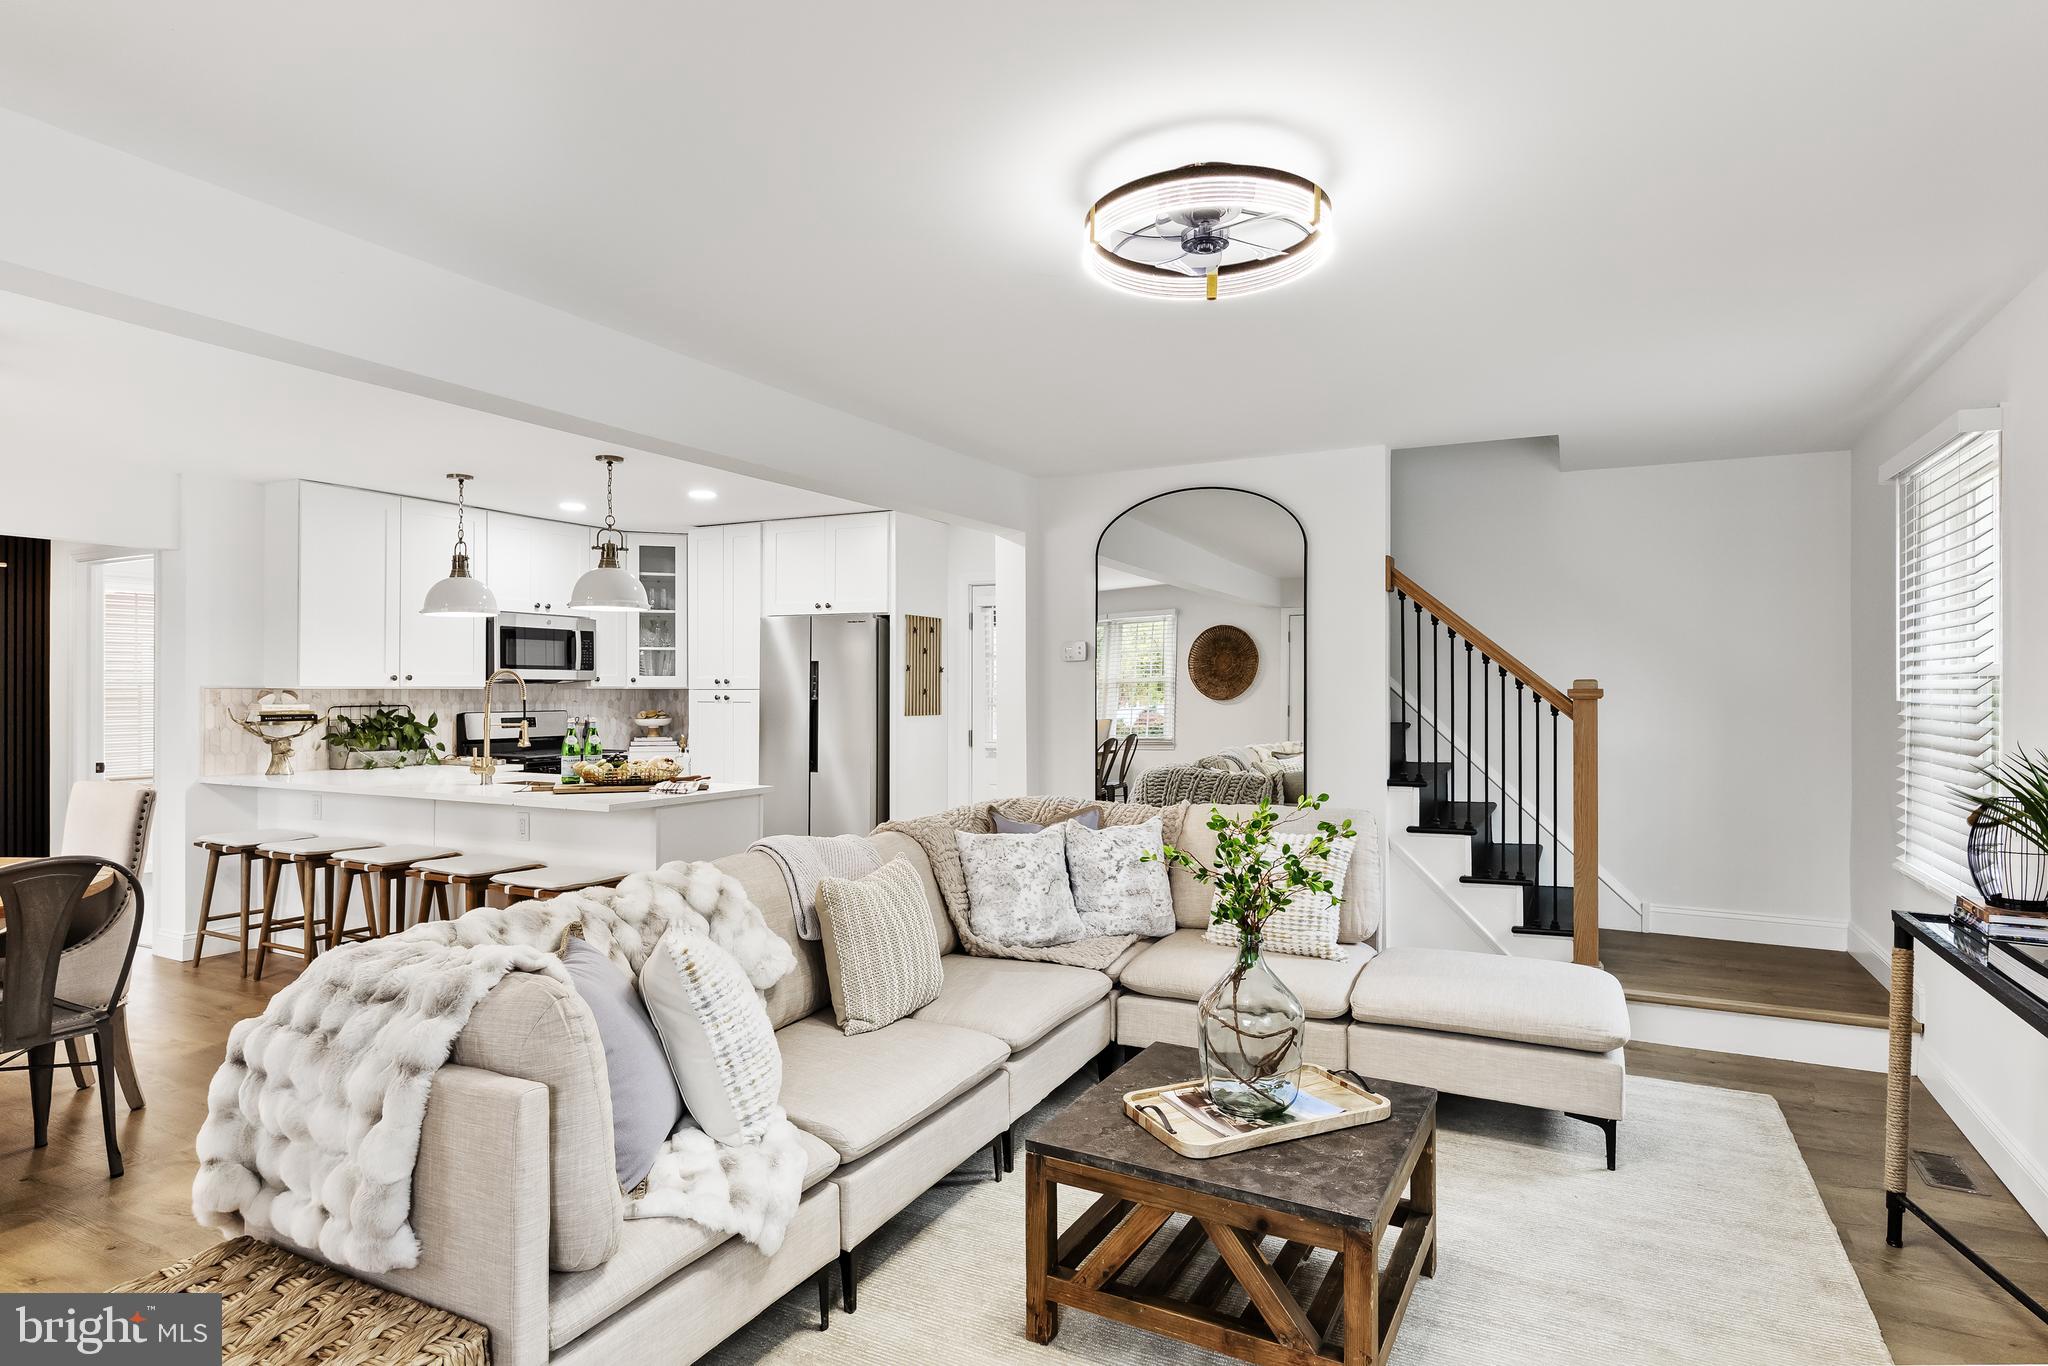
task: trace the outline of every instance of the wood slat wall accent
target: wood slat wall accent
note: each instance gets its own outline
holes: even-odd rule
[[[907,716],[937,716],[942,714],[942,682],[943,664],[941,619],[927,616],[905,615],[905,662],[906,682],[903,713]]]
[[[0,855],[37,856],[49,853],[50,805],[50,545],[48,540],[0,536],[0,661]]]

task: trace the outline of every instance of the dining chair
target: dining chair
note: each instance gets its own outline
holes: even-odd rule
[[[74,783],[67,804],[58,855],[95,857],[128,869],[133,885],[139,884],[152,826],[156,794],[153,788],[141,783],[88,780]],[[117,943],[121,935],[96,935],[65,952],[57,991],[64,999],[111,1009],[114,1070],[130,1110],[143,1108],[145,1102],[126,1028],[125,997],[110,995],[118,978],[125,992],[125,961]],[[139,914],[140,898],[129,899],[127,885],[117,881],[111,893],[121,902],[113,918],[113,928],[126,929],[126,918]],[[74,1079],[81,1088],[89,1084],[78,1041],[65,1046]]]
[[[1130,771],[1133,763],[1139,737],[1134,733],[1124,737],[1120,753],[1116,761],[1115,776],[1108,786],[1116,801],[1128,800]]]
[[[0,1060],[26,1054],[26,1065],[0,1068],[29,1073],[35,1148],[46,1148],[57,1044],[93,1038],[109,1176],[119,1178],[125,1171],[115,1130],[114,1016],[125,993],[140,932],[143,895],[139,879],[123,863],[92,856],[61,856],[0,867],[0,900],[7,908],[9,951],[0,962]],[[63,994],[67,958],[76,951],[103,943],[114,945],[117,957],[103,1005],[77,1001]],[[122,913],[72,949],[66,950],[69,931],[91,884],[105,870],[114,875],[116,893],[125,893]]]
[[[1095,770],[1095,796],[1097,800],[1108,800],[1110,779],[1119,745],[1118,738],[1111,736],[1100,741],[1097,748]]]

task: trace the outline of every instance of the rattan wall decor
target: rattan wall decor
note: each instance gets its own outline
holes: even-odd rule
[[[904,714],[908,716],[937,716],[942,714],[942,692],[943,656],[941,645],[942,620],[936,617],[905,615],[905,671]]]
[[[1188,674],[1196,689],[1205,697],[1220,701],[1231,700],[1243,694],[1252,684],[1258,673],[1259,651],[1251,636],[1240,627],[1225,624],[1213,626],[1201,632],[1188,649]]]

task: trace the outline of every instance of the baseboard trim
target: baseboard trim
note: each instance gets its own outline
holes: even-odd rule
[[[1888,1059],[1887,1031],[1864,1026],[1725,1011],[1629,1000],[1632,1042],[1664,1045],[1875,1072],[1885,1072]]]
[[[1889,990],[1890,982],[1890,959],[1889,946],[1882,944],[1868,933],[1863,927],[1852,922],[1849,928],[1848,951],[1877,981]]]
[[[1848,920],[1828,921],[1770,913],[1647,903],[1643,909],[1643,930],[1649,932],[1790,947],[1843,951],[1848,948],[1851,925]]]
[[[1915,1074],[2043,1232],[2048,1232],[2048,1173],[2028,1155],[2023,1144],[1976,1099],[1975,1095],[1942,1064],[1938,1055],[1922,1048],[1915,1049]]]

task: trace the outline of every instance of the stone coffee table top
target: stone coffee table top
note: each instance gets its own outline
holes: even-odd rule
[[[1154,1043],[1033,1132],[1027,1140],[1027,1151],[1371,1234],[1413,1160],[1413,1149],[1432,1132],[1438,1092],[1429,1088],[1365,1078],[1370,1089],[1392,1101],[1392,1114],[1382,1121],[1205,1159],[1182,1158],[1125,1115],[1121,1099],[1127,1092],[1199,1078],[1201,1064],[1194,1048]]]

